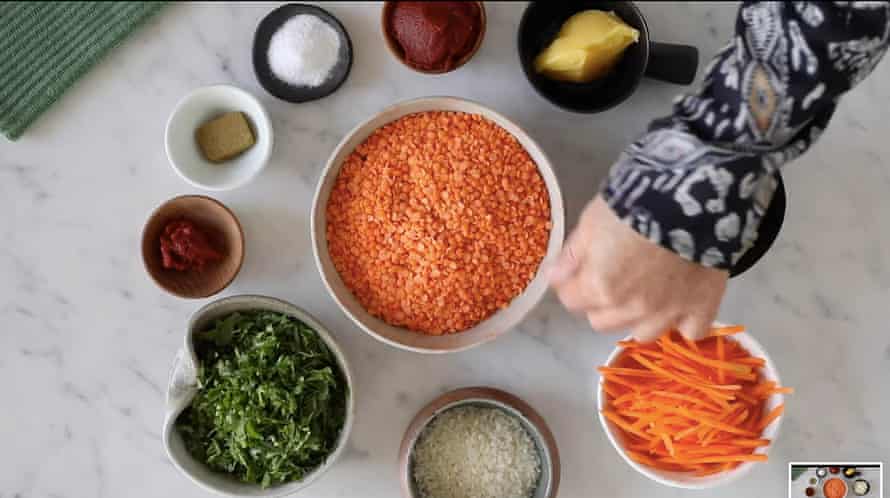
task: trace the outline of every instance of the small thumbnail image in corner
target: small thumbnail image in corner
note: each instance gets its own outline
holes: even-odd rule
[[[789,467],[789,483],[788,494],[789,498],[845,498],[852,497],[883,498],[883,466],[882,462],[862,463],[830,463],[790,462]]]

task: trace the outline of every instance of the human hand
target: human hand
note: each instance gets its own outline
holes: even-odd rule
[[[613,331],[631,329],[635,338],[644,341],[652,341],[670,329],[678,329],[686,338],[699,339],[707,336],[725,291],[729,272],[704,266],[686,260],[674,253],[648,240],[622,222],[601,197],[597,196],[585,208],[575,229],[570,235],[559,259],[551,274],[551,283],[565,307],[572,311],[585,313],[592,327],[599,331]]]

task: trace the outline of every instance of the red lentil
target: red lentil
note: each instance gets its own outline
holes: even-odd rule
[[[510,132],[481,116],[467,113],[435,111],[407,115],[376,130],[347,157],[338,174],[326,208],[328,249],[333,263],[347,287],[370,313],[390,324],[426,334],[437,335],[465,331],[507,305],[533,280],[547,247],[551,225],[548,192],[533,160]]]

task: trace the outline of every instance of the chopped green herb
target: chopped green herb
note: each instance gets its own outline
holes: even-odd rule
[[[191,455],[215,470],[230,474],[242,481],[267,487],[301,479],[320,465],[335,448],[345,421],[348,387],[334,355],[314,330],[299,320],[283,314],[267,311],[236,312],[215,321],[209,329],[194,334],[195,348],[198,359],[198,392],[191,404],[177,419],[176,425]]]

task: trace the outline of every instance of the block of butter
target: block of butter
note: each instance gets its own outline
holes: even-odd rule
[[[629,26],[613,13],[596,10],[586,10],[573,15],[562,26],[557,36],[545,50],[539,54],[535,60],[535,70],[554,80],[577,82],[589,82],[606,76],[619,60],[627,47],[639,40],[639,31]]]

